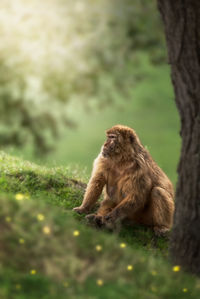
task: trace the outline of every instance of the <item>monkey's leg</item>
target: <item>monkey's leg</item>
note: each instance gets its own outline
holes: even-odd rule
[[[151,198],[150,205],[147,217],[152,217],[153,231],[154,229],[155,234],[161,236],[161,235],[165,235],[170,229],[172,225],[173,219],[174,208],[174,204],[173,200],[170,195],[167,191],[160,187],[154,187],[151,193]]]
[[[142,207],[143,207],[144,203],[143,202],[139,197],[139,196],[129,194],[129,195],[120,202],[117,206],[113,208],[111,212],[104,217],[104,220],[107,222],[111,222],[113,223],[117,221],[120,222],[125,219],[130,217],[129,216],[129,215],[134,213]]]

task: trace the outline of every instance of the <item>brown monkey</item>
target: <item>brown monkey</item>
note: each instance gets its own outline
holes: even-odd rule
[[[174,193],[172,184],[165,174],[154,161],[147,150],[143,146],[134,130],[128,127],[120,125],[116,125],[107,131],[107,139],[102,148],[100,153],[94,162],[92,174],[81,206],[73,209],[79,213],[88,213],[96,202],[104,189],[104,199],[101,203],[97,213],[86,216],[89,219],[100,225],[114,224],[119,220],[128,219],[134,223],[146,225],[152,227],[156,234],[162,234],[166,232],[171,228],[173,219],[174,205],[173,199]]]

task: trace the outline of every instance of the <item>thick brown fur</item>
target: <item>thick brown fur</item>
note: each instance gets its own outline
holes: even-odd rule
[[[93,208],[104,188],[104,199],[101,203],[99,208],[96,214],[91,214],[86,217],[99,225],[113,225],[117,222],[126,219],[134,223],[145,225],[153,228],[156,234],[162,234],[168,231],[172,225],[174,209],[174,203],[173,199],[174,195],[173,186],[170,180],[154,161],[147,150],[143,146],[134,130],[128,127],[120,125],[116,125],[107,131],[107,139],[102,148],[100,153],[94,162],[92,174],[81,206],[73,209],[79,213],[87,213]]]

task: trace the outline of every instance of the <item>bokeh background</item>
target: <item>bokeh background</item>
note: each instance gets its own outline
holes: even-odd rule
[[[99,230],[89,226],[84,216],[74,212],[73,208],[81,204],[94,159],[97,155],[105,138],[105,130],[116,124],[123,124],[135,129],[143,144],[150,152],[153,158],[167,174],[175,185],[177,178],[176,170],[180,151],[179,118],[175,103],[168,62],[163,28],[155,0],[0,0],[0,207],[0,298],[16,299],[95,298],[99,299],[144,298],[200,298],[200,280],[184,272],[180,265],[171,265],[168,250],[168,238],[156,237],[150,228],[134,225],[124,225],[111,232],[105,229]]]
[[[179,128],[179,119],[175,104],[166,52],[163,29],[156,5],[156,1],[142,0],[48,0],[44,1],[36,0],[1,0],[0,9],[0,147],[5,151],[32,161],[50,166],[60,165],[83,169],[89,177],[93,160],[98,153],[105,138],[105,130],[116,124],[124,124],[135,129],[144,145],[148,148],[153,157],[169,176],[175,185],[176,181],[176,171],[180,147]]]

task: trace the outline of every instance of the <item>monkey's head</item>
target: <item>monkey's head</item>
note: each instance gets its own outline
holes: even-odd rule
[[[141,145],[140,141],[137,135],[134,130],[128,127],[120,125],[115,125],[117,126],[114,126],[110,129],[106,131],[107,138],[102,148],[102,155],[107,158],[110,157],[122,156],[125,158],[126,155],[127,159],[129,155],[133,156],[133,154],[137,152],[139,149]]]

